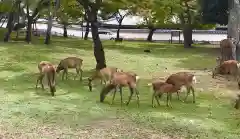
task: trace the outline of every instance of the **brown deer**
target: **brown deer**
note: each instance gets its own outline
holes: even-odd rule
[[[56,73],[54,65],[53,66],[50,62],[46,61],[41,61],[38,65],[39,73],[39,77],[37,79],[36,88],[37,88],[39,81],[42,87],[42,89],[44,89],[43,80],[43,79],[45,76],[46,74],[47,78],[48,84],[50,88],[51,95],[53,96],[55,95],[54,93],[56,92],[55,83],[55,75]]]
[[[103,84],[103,81],[105,85],[110,81],[112,77],[115,72],[119,72],[123,71],[115,67],[106,67],[104,68],[99,70],[95,70],[92,75],[88,78],[88,82],[89,90],[92,91],[92,81],[96,79],[100,79],[101,80],[101,84]]]
[[[82,80],[82,76],[83,72],[82,68],[83,60],[79,58],[75,57],[68,57],[64,59],[60,61],[60,62],[57,67],[56,72],[58,73],[62,70],[63,70],[62,79],[63,81],[64,77],[64,74],[67,80],[68,78],[68,69],[73,68],[77,69],[76,70],[76,74],[77,73],[75,77],[74,76],[74,81],[78,75],[79,77],[79,75],[81,71],[80,80],[81,82]]]
[[[225,61],[219,65],[218,65],[213,69],[212,74],[212,78],[216,78],[214,77],[218,74],[226,75],[227,74],[233,76],[234,79],[238,79],[239,75],[239,71],[240,63],[239,65],[238,61],[234,60],[228,60],[226,61]]]
[[[192,91],[193,99],[193,103],[195,103],[195,91],[193,86],[197,81],[196,82],[196,77],[192,74],[188,72],[178,72],[176,73],[171,75],[167,78],[166,83],[171,84],[175,86],[175,88],[182,88],[180,87],[185,86],[187,90],[187,94],[184,100],[185,101],[186,101],[188,96],[190,92],[191,91]]]
[[[100,94],[100,102],[103,102],[106,96],[111,90],[115,89],[112,100],[112,104],[111,102],[112,105],[115,97],[116,92],[116,88],[119,87],[120,89],[121,104],[121,106],[123,102],[122,99],[122,87],[129,87],[130,93],[129,99],[128,100],[126,104],[127,105],[129,104],[131,99],[134,92],[135,91],[137,99],[137,105],[139,108],[139,91],[137,90],[137,86],[136,79],[140,77],[134,76],[132,74],[124,72],[117,72],[115,73],[114,73],[110,83],[105,86],[102,90]]]
[[[152,100],[152,107],[156,107],[154,105],[154,97],[160,107],[159,98],[161,98],[163,93],[166,93],[167,95],[167,106],[170,107],[168,106],[172,107],[173,106],[169,105],[172,97],[172,93],[173,93],[177,92],[178,98],[179,100],[179,90],[182,89],[177,86],[175,86],[171,84],[169,84],[165,82],[158,80],[157,80],[153,81],[154,82],[148,84],[148,86],[152,86],[153,91]]]

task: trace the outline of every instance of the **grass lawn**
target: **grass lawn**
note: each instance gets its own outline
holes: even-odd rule
[[[213,67],[215,63],[215,59],[218,54],[219,50],[214,48],[200,47],[185,50],[181,45],[130,42],[116,43],[108,41],[104,42],[107,65],[121,68],[128,71],[134,71],[139,74],[141,78],[139,86],[140,96],[140,108],[137,108],[135,96],[128,106],[124,105],[121,109],[119,95],[116,96],[114,105],[110,105],[111,99],[111,95],[107,96],[105,103],[99,103],[99,94],[101,86],[99,81],[95,81],[93,92],[89,92],[87,85],[87,77],[91,75],[91,71],[95,66],[95,61],[91,42],[73,39],[54,38],[51,46],[46,46],[36,41],[32,44],[27,44],[23,42],[18,42],[0,43],[1,60],[0,67],[0,102],[1,106],[0,111],[0,136],[7,138],[28,139],[47,138],[61,139],[66,138],[72,139],[77,138],[108,139],[106,138],[159,138],[164,139],[193,138],[206,139],[221,138],[238,139],[240,136],[240,129],[238,124],[240,123],[240,112],[233,108],[233,96],[238,91],[236,83],[228,81],[225,84],[223,78],[212,79],[207,70]],[[167,108],[165,96],[161,101],[161,106],[156,108],[151,108],[151,99],[152,91],[147,85],[150,81],[152,77],[165,77],[173,73],[185,70],[195,72],[198,82],[196,85],[196,104],[192,104],[192,96],[189,96],[188,102],[184,103],[177,100],[174,94],[172,104],[173,108]],[[51,97],[48,88],[43,92],[41,89],[35,90],[35,86],[37,75],[37,64],[42,60],[47,60],[52,62],[57,65],[61,59],[68,56],[76,56],[80,57],[84,60],[83,71],[84,69],[83,81],[73,80],[75,70],[71,70],[69,80],[65,81],[61,81],[61,73],[57,77],[57,91],[55,97]],[[124,100],[127,100],[129,93],[129,89],[124,89]],[[152,49],[152,53],[143,53],[144,48]],[[186,95],[183,91],[181,98]]]

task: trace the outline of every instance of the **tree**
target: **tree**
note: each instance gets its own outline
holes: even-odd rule
[[[163,23],[164,21],[165,15],[157,15],[157,10],[161,10],[162,11],[164,7],[162,7],[162,3],[158,3],[158,7],[155,6],[156,2],[155,0],[140,0],[136,6],[132,7],[132,9],[131,10],[137,15],[143,18],[143,21],[138,25],[143,26],[147,26],[149,30],[149,35],[148,33],[147,41],[152,41],[152,37],[158,23],[161,22]],[[159,8],[160,7],[162,8]]]
[[[149,35],[148,33],[147,41],[152,41],[152,37],[157,26],[164,24],[170,23],[168,22],[170,21],[166,20],[171,11],[172,10],[167,8],[169,7],[167,6],[165,1],[147,0],[140,0],[138,4],[134,5],[136,6],[132,8],[132,9],[135,14],[143,18],[143,21],[139,25],[147,26],[149,30]]]
[[[61,0],[61,4],[59,9],[58,10],[57,15],[57,19],[62,25],[63,23],[63,28],[64,32],[63,35],[65,37],[69,36],[67,34],[67,27],[70,23],[71,22],[78,23],[80,20],[82,23],[83,13],[83,8],[79,5],[80,4],[76,2],[78,1],[72,0]]]
[[[27,11],[26,15],[27,19],[27,24],[26,39],[25,37],[26,42],[30,43],[31,42],[32,30],[32,26],[34,19],[35,21],[37,17],[38,19],[38,16],[41,10],[43,10],[46,6],[46,0],[42,0],[38,1],[34,9],[32,14],[30,14],[30,8],[31,4],[35,5],[34,2],[35,1],[25,0],[26,9]]]
[[[131,14],[133,12],[129,9],[134,6],[134,3],[130,0],[110,0],[112,1],[108,1],[104,2],[104,6],[102,6],[101,11],[100,18],[101,16],[104,20],[108,20],[112,18],[116,19],[116,20],[118,23],[118,27],[117,32],[116,41],[119,41],[120,37],[119,36],[122,23],[125,17]]]
[[[212,23],[216,24],[227,25],[228,23],[228,15],[229,9],[228,11],[229,6],[229,2],[231,2],[231,0],[199,0],[202,16],[202,23]]]
[[[96,69],[101,69],[106,67],[105,54],[100,38],[98,32],[98,27],[99,25],[97,17],[98,16],[98,12],[100,8],[102,5],[102,0],[95,0],[91,1],[85,0],[77,0],[84,8],[85,12],[87,15],[89,22],[90,20],[91,25],[91,29],[94,46],[94,54],[96,61]]]
[[[174,0],[168,1],[170,0],[165,0],[165,5],[170,8],[171,8],[171,16],[168,17],[171,18],[177,18],[177,21],[179,21],[175,23],[179,24],[179,22],[183,31],[184,41],[184,47],[187,48],[191,48],[192,46],[192,32],[193,26],[197,23],[196,20],[197,20],[199,16],[199,12],[198,1],[196,0]]]
[[[48,26],[47,28],[45,41],[44,43],[48,45],[49,44],[50,44],[51,31],[53,23],[53,17],[56,16],[57,10],[59,9],[60,5],[60,0],[54,0],[56,1],[49,0],[47,1],[48,9]],[[56,9],[52,10],[52,8],[53,7]]]
[[[13,29],[14,24],[15,20],[14,22],[14,17],[16,14],[16,10],[18,6],[18,3],[21,1],[17,0],[19,1],[3,1],[1,4],[1,10],[6,11],[4,12],[8,12],[8,20],[6,28],[7,28],[7,32],[6,32],[3,40],[4,42],[8,42],[10,37],[10,35]],[[5,8],[3,7],[6,6]]]
[[[84,13],[84,20],[86,23],[86,28],[84,38],[84,40],[87,40],[88,38],[89,30],[90,26],[90,22],[88,18],[87,13]]]

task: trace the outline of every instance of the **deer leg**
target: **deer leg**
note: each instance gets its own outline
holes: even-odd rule
[[[74,76],[74,80],[76,80],[77,76],[79,76],[80,71],[79,68],[76,67],[76,75]]]
[[[65,69],[65,72],[66,80],[68,80],[68,69]]]
[[[180,100],[179,91],[177,91],[177,95],[179,101]]]
[[[42,90],[44,90],[43,79],[44,75],[40,75],[39,78],[42,88]]]
[[[122,87],[119,86],[120,95],[121,99],[121,107],[123,103],[122,92]],[[117,88],[115,88],[116,90],[114,91],[117,91]]]
[[[104,85],[108,84],[107,83],[105,79],[104,81]]]
[[[172,109],[172,103],[171,105],[172,98],[172,93],[168,93],[169,95],[169,103],[170,105],[169,105]]]
[[[167,107],[169,107],[169,93],[167,93]]]
[[[111,105],[112,105],[115,98],[116,92],[116,88],[113,93],[113,95]]]
[[[190,88],[188,86],[187,88],[187,94],[184,100],[186,102],[187,99],[190,92]]]
[[[62,74],[62,80],[64,80],[65,73],[65,69]]]
[[[83,71],[84,70],[80,69],[80,73],[81,73],[80,77],[80,81],[82,81],[83,75]]]
[[[139,107],[139,90],[138,92],[137,88],[134,89],[136,94],[137,100],[137,107]]]
[[[89,91],[92,91],[92,79],[90,78],[88,78],[88,81]]]
[[[158,104],[158,106],[160,106],[159,99],[158,95],[157,97],[156,95],[155,98]]]
[[[193,103],[195,103],[196,102],[195,91],[193,87],[191,85],[191,88],[190,88],[192,92],[193,98]]]
[[[164,93],[159,93],[158,97],[160,98],[158,99],[161,99],[163,94]]]
[[[152,108],[156,107],[154,105],[154,98],[157,98],[155,96],[156,92],[154,90],[154,93],[152,95]]]
[[[36,87],[35,88],[37,89],[39,81],[39,77],[37,78]]]
[[[133,92],[133,88],[130,87],[129,90],[130,88],[130,95],[127,103],[125,104],[128,105],[129,105],[130,101],[132,98]]]

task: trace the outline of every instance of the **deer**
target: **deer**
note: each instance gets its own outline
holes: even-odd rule
[[[63,70],[62,79],[63,81],[64,79],[64,75],[67,80],[68,78],[68,69],[74,68],[76,69],[76,73],[77,73],[75,77],[74,76],[74,81],[78,75],[79,77],[79,75],[81,71],[80,80],[81,82],[82,80],[82,76],[83,72],[82,68],[83,60],[81,58],[75,57],[68,57],[66,58],[61,60],[57,67],[56,72],[58,73],[62,70]]]
[[[49,84],[51,94],[52,96],[56,95],[54,93],[56,92],[55,81],[55,75],[56,73],[54,65],[47,61],[42,61],[38,64],[39,76],[37,79],[36,86],[36,90],[40,81],[41,86],[42,86],[43,91],[44,90],[43,79],[46,75],[47,76],[48,86]]]
[[[112,77],[115,72],[121,72],[122,70],[115,67],[106,67],[104,68],[99,70],[95,70],[92,75],[88,78],[88,82],[89,90],[92,91],[92,81],[96,79],[100,79],[101,80],[101,84],[103,84],[103,81],[106,86],[107,82],[110,82]]]
[[[239,64],[238,61],[234,60],[228,60],[226,61],[225,61],[215,67],[212,71],[212,78],[216,78],[214,77],[218,74],[226,75],[227,74],[232,76],[234,78],[232,79],[238,80],[239,76],[240,71],[239,73],[240,62]],[[216,61],[220,61],[219,60],[219,58],[217,58]],[[216,62],[218,63],[220,62]]]
[[[194,86],[192,85],[196,84],[197,80],[196,81],[196,76],[194,74],[187,72],[176,72],[178,73],[171,74],[167,79],[165,82],[169,84],[172,84],[176,88],[180,88],[184,85],[187,90],[187,94],[184,100],[185,101],[187,100],[188,96],[190,93],[191,90],[192,92],[193,98],[193,102],[194,104],[196,100],[195,99],[195,93]]]
[[[137,80],[135,80],[140,78],[138,76],[134,76],[133,74],[125,72],[117,72],[115,73],[114,73],[110,82],[104,87],[103,88],[100,93],[100,102],[103,102],[106,96],[111,90],[115,89],[112,100],[112,104],[111,102],[112,105],[115,98],[116,90],[117,87],[121,88],[120,89],[121,105],[121,107],[123,102],[122,97],[122,87],[129,87],[130,93],[130,94],[129,98],[126,104],[126,105],[130,105],[129,104],[135,91],[137,99],[137,105],[139,108],[139,92],[137,88]]]
[[[159,80],[157,80],[153,81],[154,82],[148,84],[148,86],[152,86],[153,91],[152,100],[152,105],[153,109],[155,107],[154,104],[154,98],[155,98],[158,104],[159,107],[160,105],[159,100],[162,96],[163,93],[166,93],[167,95],[167,107],[172,107],[172,105],[169,105],[172,97],[172,93],[173,93],[177,92],[178,98],[179,100],[179,90],[182,89],[178,87],[180,86],[175,86]]]

